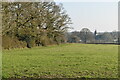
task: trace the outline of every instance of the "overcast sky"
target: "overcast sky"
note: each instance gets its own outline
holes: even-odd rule
[[[62,2],[63,6],[71,18],[73,23],[71,26],[75,29],[71,30],[68,31],[79,31],[83,28],[88,28],[92,31],[94,31],[96,29],[98,31],[103,31],[101,32],[105,31],[109,32],[110,31],[118,30],[118,2],[114,2],[110,1],[112,2]]]

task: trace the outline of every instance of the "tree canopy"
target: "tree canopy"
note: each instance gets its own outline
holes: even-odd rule
[[[27,47],[31,48],[33,42],[34,44],[35,45],[41,45],[45,46],[49,44],[58,44],[64,42],[64,32],[69,28],[68,24],[71,24],[71,20],[70,18],[64,9],[62,5],[63,4],[59,4],[59,5],[54,2],[10,2],[12,3],[7,2],[3,2],[2,5],[2,12],[3,18],[2,22],[3,30],[3,36],[8,36],[12,38],[18,38],[18,40],[23,41],[25,41],[27,43]]]

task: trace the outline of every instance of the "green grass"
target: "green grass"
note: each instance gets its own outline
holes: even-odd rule
[[[15,77],[18,78],[26,77],[41,78],[69,78],[79,78],[83,77],[88,78],[117,78],[118,68],[118,45],[105,45],[97,44],[99,45],[93,44],[64,44],[57,46],[58,45],[53,46],[43,47],[37,47],[30,49],[23,49],[5,50],[3,52],[3,57],[2,55],[3,61],[3,66],[2,64],[3,70],[3,75],[1,75],[5,78]]]

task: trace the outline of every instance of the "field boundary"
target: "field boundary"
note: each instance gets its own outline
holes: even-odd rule
[[[88,44],[109,44],[120,45],[120,43],[85,43]]]

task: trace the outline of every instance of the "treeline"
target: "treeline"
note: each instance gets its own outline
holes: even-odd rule
[[[97,30],[96,30],[93,32],[91,32],[88,28],[84,28],[80,31],[78,31],[68,32],[66,35],[67,42],[72,43],[120,43],[120,32],[116,31],[110,32],[97,32]]]
[[[64,9],[62,5],[63,4],[57,4],[54,2],[10,2],[2,2],[2,10],[1,8],[2,14],[2,45],[4,49],[15,48],[22,48],[26,47],[30,48],[34,46],[45,46],[53,44],[58,44],[63,43],[66,41],[64,35],[67,30],[69,27],[68,23],[69,24],[71,24],[71,20],[70,18]]]

